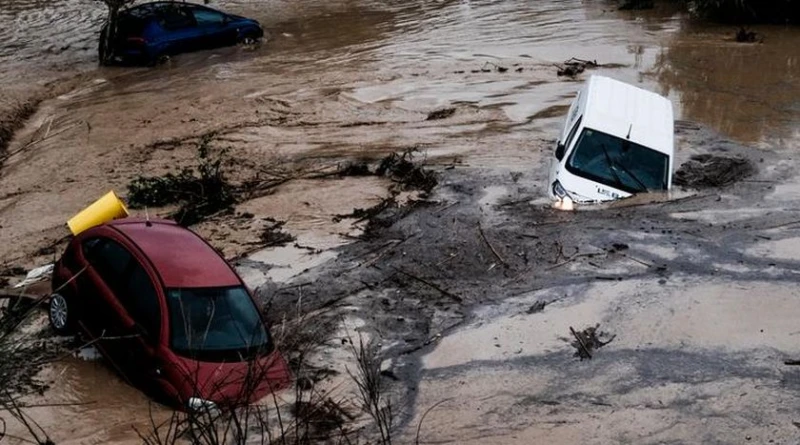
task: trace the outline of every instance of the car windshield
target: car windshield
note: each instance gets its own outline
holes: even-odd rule
[[[241,360],[266,352],[270,345],[268,334],[257,310],[245,288],[239,286],[220,288],[195,288],[169,289],[167,293],[171,324],[170,333],[170,343],[173,350],[178,354],[212,361]]]
[[[583,132],[567,164],[567,169],[573,174],[631,193],[666,190],[668,185],[669,159],[667,155],[620,138],[587,128]]]

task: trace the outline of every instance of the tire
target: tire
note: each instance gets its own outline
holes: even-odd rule
[[[57,335],[66,336],[75,334],[77,325],[78,309],[76,299],[67,293],[55,293],[50,298],[48,314],[50,325]]]
[[[242,34],[239,38],[237,43],[248,46],[254,45],[258,43],[259,37],[255,32],[249,31]]]

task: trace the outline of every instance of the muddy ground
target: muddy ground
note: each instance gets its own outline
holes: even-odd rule
[[[790,443],[797,434],[792,400],[798,395],[797,371],[782,363],[800,352],[796,340],[796,262],[789,246],[796,246],[797,212],[769,202],[778,185],[792,179],[793,168],[771,154],[729,142],[694,124],[679,124],[684,157],[691,151],[744,157],[759,166],[759,173],[728,188],[679,191],[674,197],[642,196],[598,209],[564,212],[551,210],[541,198],[540,170],[521,175],[473,168],[442,171],[442,182],[435,195],[395,222],[392,212],[384,216],[388,226],[364,241],[342,248],[337,258],[293,281],[288,288],[260,287],[259,292],[277,314],[296,303],[298,294],[309,308],[338,307],[330,316],[356,318],[381,342],[387,363],[387,378],[396,379],[396,397],[404,403],[399,428],[409,440],[427,408],[445,402],[426,417],[425,441],[437,443],[528,443],[534,439],[555,443],[672,442],[737,443],[752,439],[760,443]],[[570,327],[580,330],[597,324],[615,338],[586,361],[576,359]]]

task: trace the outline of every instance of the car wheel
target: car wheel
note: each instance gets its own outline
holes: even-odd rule
[[[239,38],[239,43],[243,45],[249,46],[254,45],[258,42],[258,39],[254,35],[250,33],[246,33]]]
[[[73,298],[65,293],[56,293],[51,296],[48,310],[50,324],[54,331],[59,335],[69,335],[74,334],[77,315],[77,308]]]

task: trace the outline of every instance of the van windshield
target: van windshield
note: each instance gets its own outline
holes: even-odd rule
[[[576,175],[631,193],[666,190],[668,185],[669,159],[667,155],[620,138],[587,128],[582,133],[566,165],[568,171]]]
[[[169,289],[167,293],[170,316],[170,346],[177,354],[207,361],[241,361],[268,352],[269,338],[259,313],[244,286],[219,288],[195,288]]]

